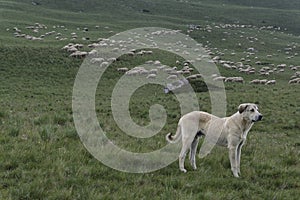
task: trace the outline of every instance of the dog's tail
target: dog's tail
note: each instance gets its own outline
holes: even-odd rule
[[[172,134],[173,133],[168,133],[166,136],[166,140],[170,143],[176,143],[178,139],[181,135],[181,127],[182,126],[178,125],[176,133],[173,137]]]

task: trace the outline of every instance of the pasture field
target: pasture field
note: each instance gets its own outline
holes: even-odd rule
[[[300,193],[300,84],[288,84],[290,79],[300,68],[292,71],[291,66],[300,66],[300,8],[299,1],[256,0],[251,3],[239,0],[224,0],[180,1],[172,0],[160,1],[156,0],[132,1],[127,0],[107,1],[102,0],[42,1],[17,0],[5,1],[0,0],[0,174],[0,199],[181,199],[299,199]],[[246,74],[234,69],[227,69],[217,63],[221,76],[243,76],[244,83],[225,83],[227,104],[227,115],[233,114],[241,102],[257,102],[264,117],[262,121],[255,124],[250,132],[242,153],[240,178],[234,178],[231,172],[227,149],[216,146],[208,156],[202,159],[197,158],[197,170],[193,171],[186,160],[188,173],[184,174],[179,171],[177,161],[167,167],[151,173],[139,174],[124,173],[107,167],[91,155],[81,142],[73,121],[72,100],[73,85],[83,59],[72,58],[61,48],[70,42],[83,44],[86,51],[90,51],[87,45],[129,29],[154,26],[180,30],[194,39],[210,51],[212,57],[219,56],[224,60],[236,63],[245,57],[244,63],[256,68],[256,74]],[[163,51],[153,50],[153,54],[140,56],[126,57],[110,66],[99,83],[96,94],[96,110],[99,123],[111,141],[123,149],[134,152],[150,152],[166,145],[165,135],[170,132],[175,133],[180,114],[180,105],[173,94],[163,94],[163,87],[156,85],[147,85],[138,89],[131,98],[130,111],[132,119],[138,124],[144,126],[149,123],[149,110],[152,104],[162,104],[167,112],[167,123],[159,133],[149,139],[137,139],[122,132],[115,122],[111,110],[111,96],[113,88],[123,74],[116,70],[120,67],[132,68],[151,60],[160,60],[164,65],[182,67],[176,60],[183,61],[180,57]],[[209,92],[197,92],[200,109],[208,112],[212,111]],[[40,40],[35,41],[14,36],[14,27],[29,35],[37,37],[51,31],[56,31]],[[281,64],[286,64],[284,71],[271,73],[267,76],[262,76],[257,72],[264,67],[275,67]],[[276,85],[255,85],[248,82],[255,79],[276,79]],[[48,26],[36,32],[25,28],[36,23]],[[74,40],[70,40],[74,31],[78,37]],[[224,26],[228,24],[245,26]],[[89,31],[82,31],[86,27]]]

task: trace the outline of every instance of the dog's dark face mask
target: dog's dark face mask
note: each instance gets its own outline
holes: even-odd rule
[[[247,104],[241,104],[238,109],[239,113],[244,116],[243,117],[243,118],[249,121],[254,122],[261,121],[263,117],[261,113],[258,110],[258,109],[257,105],[253,104],[249,104],[251,103]]]

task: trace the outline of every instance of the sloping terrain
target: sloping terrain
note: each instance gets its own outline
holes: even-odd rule
[[[300,83],[289,84],[289,81],[300,78],[300,4],[298,0],[254,0],[250,1],[234,0],[165,0],[117,0],[113,1],[101,0],[22,0],[0,1],[0,199],[297,199],[300,194],[299,164],[300,141],[299,134],[300,102]],[[73,121],[72,96],[74,82],[79,69],[85,59],[72,53],[92,53],[95,46],[104,45],[108,38],[120,32],[139,27],[160,27],[178,30],[194,39],[204,47],[210,61],[216,64],[220,73],[217,78],[223,77],[226,90],[227,115],[235,113],[239,104],[245,102],[253,102],[258,104],[264,116],[264,120],[254,125],[243,148],[241,167],[242,176],[238,180],[231,175],[227,149],[216,146],[211,154],[203,159],[197,159],[197,168],[194,172],[186,160],[188,174],[180,173],[177,161],[163,169],[151,173],[141,174],[131,174],[117,171],[106,166],[93,157],[87,150],[79,138]],[[185,77],[201,74],[193,69],[192,62],[187,62],[180,56],[153,48],[132,51],[116,60],[106,71],[98,86],[96,96],[96,110],[99,123],[111,141],[122,148],[134,152],[149,152],[166,146],[165,135],[170,132],[175,133],[178,121],[181,115],[179,103],[173,94],[164,94],[163,87],[155,85],[144,86],[138,89],[130,99],[130,110],[133,121],[143,127],[149,124],[149,110],[153,104],[163,105],[166,110],[167,123],[159,133],[148,139],[134,138],[123,132],[114,119],[111,106],[111,95],[117,82],[125,74],[118,69],[136,70],[135,67],[150,61],[159,61],[159,67],[166,65],[179,71],[190,70]],[[203,85],[203,79],[198,77],[190,81],[196,92],[201,110],[211,112],[211,103],[210,94]],[[230,81],[230,77],[241,77],[244,83]],[[69,50],[74,47],[76,52]],[[144,74],[136,77],[143,78]]]

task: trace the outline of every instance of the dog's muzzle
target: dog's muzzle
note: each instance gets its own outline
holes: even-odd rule
[[[258,118],[252,121],[253,122],[261,121],[263,117],[264,116],[260,115],[257,117]]]

